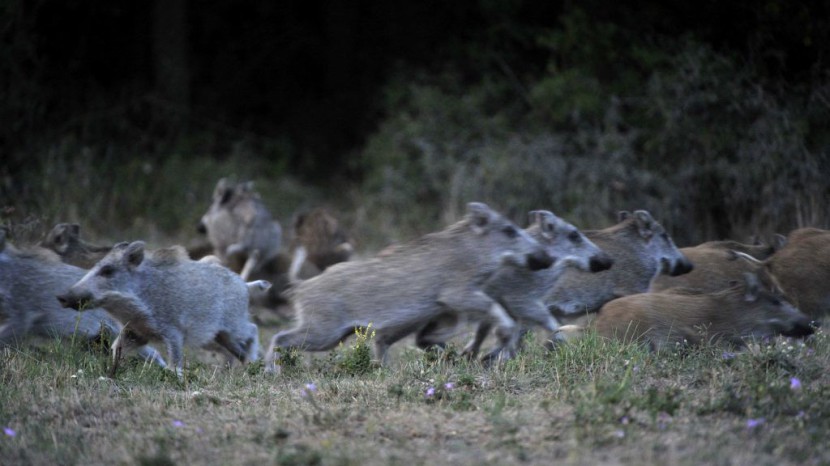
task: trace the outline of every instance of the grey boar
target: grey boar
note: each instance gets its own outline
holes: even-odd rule
[[[86,306],[102,307],[134,333],[146,339],[163,341],[167,348],[169,361],[180,376],[183,368],[183,346],[200,347],[219,345],[244,363],[257,360],[258,336],[257,326],[250,321],[248,312],[249,288],[261,287],[262,283],[247,285],[237,274],[209,260],[191,261],[183,248],[177,246],[145,253],[145,244],[140,241],[116,244],[110,253],[58,298],[65,307],[80,309]],[[120,349],[120,341],[113,347]]]
[[[41,243],[41,246],[51,250],[58,254],[63,262],[86,269],[90,268],[102,258],[110,251],[111,246],[101,246],[88,243],[80,237],[80,225],[73,223],[58,223],[47,234]]]
[[[599,336],[627,341],[638,341],[648,344],[651,349],[657,350],[689,344],[696,345],[706,341],[728,343],[740,346],[745,338],[762,338],[782,334],[786,336],[805,336],[814,332],[810,318],[796,308],[782,296],[763,286],[754,273],[746,273],[742,280],[733,282],[732,286],[724,290],[710,293],[699,293],[689,290],[673,289],[662,292],[637,294],[624,297],[605,303],[593,322]]]
[[[227,266],[241,275],[245,282],[265,264],[275,259],[279,253],[282,239],[282,230],[279,223],[273,219],[258,194],[254,191],[252,182],[232,184],[224,178],[219,180],[215,189],[212,204],[200,221],[214,250],[214,254]]]
[[[555,266],[535,271],[509,264],[502,267],[487,281],[484,287],[485,293],[499,303],[511,317],[522,325],[513,334],[507,346],[497,348],[487,356],[486,360],[511,358],[515,355],[521,337],[531,325],[538,325],[553,333],[560,325],[544,305],[543,298],[568,266],[591,273],[609,269],[614,261],[591,241],[584,236],[577,228],[549,211],[530,212],[531,224],[524,232],[543,245],[550,256],[557,258]],[[474,339],[468,343],[462,353],[475,357],[493,324],[486,320],[479,323]],[[418,335],[417,344],[422,347],[444,343],[428,333],[430,331],[438,333],[438,329],[433,328]],[[451,319],[442,318],[440,323],[451,323]]]
[[[620,212],[619,223],[603,230],[585,231],[585,235],[613,259],[614,266],[602,272],[590,273],[577,270],[567,270],[546,295],[545,302],[556,317],[567,320],[596,311],[606,302],[627,295],[646,292],[657,274],[681,275],[692,270],[692,264],[678,249],[664,228],[645,210],[638,210],[632,214],[626,211]]]
[[[101,309],[92,309],[83,313],[65,311],[54,298],[86,274],[86,270],[63,263],[55,253],[45,248],[18,249],[6,241],[5,231],[0,228],[0,322],[0,346],[7,346],[21,341],[28,335],[66,338],[75,336],[89,340],[94,340],[102,336],[114,341],[122,331],[121,325]],[[136,341],[139,355],[146,360],[164,367],[166,363],[155,349]]]
[[[651,291],[660,291],[676,287],[693,289],[703,292],[709,292],[718,291],[730,286],[730,282],[740,279],[745,272],[759,272],[759,266],[746,258],[763,261],[780,249],[786,240],[779,236],[773,244],[767,245],[751,245],[728,240],[724,241],[711,241],[692,247],[681,248],[680,250],[694,265],[694,269],[689,273],[678,276],[659,275],[652,283]]]
[[[764,262],[764,267],[769,274],[773,276],[783,291],[801,311],[815,319],[828,315],[830,311],[830,231],[814,228],[803,228],[792,231],[788,236],[787,244]]]
[[[375,357],[384,364],[389,346],[412,333],[417,333],[445,312],[468,314],[489,314],[498,325],[497,335],[508,340],[516,324],[498,303],[484,293],[483,285],[504,262],[532,269],[548,268],[553,262],[543,246],[511,222],[482,203],[469,203],[464,219],[438,232],[432,233],[397,248],[389,255],[358,261],[343,262],[330,267],[322,274],[300,283],[291,292],[297,319],[293,328],[277,333],[271,340],[266,356],[266,369],[277,372],[278,349],[294,347],[309,351],[328,351],[360,328],[371,326],[375,334]]]

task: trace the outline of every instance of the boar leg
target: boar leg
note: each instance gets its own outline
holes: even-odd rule
[[[241,271],[240,275],[245,282],[249,281],[250,276],[256,269],[258,267],[261,255],[261,252],[258,248],[249,254]]]

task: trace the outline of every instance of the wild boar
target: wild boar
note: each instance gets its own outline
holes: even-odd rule
[[[85,313],[70,312],[61,308],[55,297],[85,275],[86,270],[63,263],[55,253],[42,247],[19,249],[6,241],[6,232],[0,228],[0,322],[0,346],[7,346],[21,341],[28,335],[69,338],[75,336],[92,341],[103,336],[114,341],[122,332],[121,325],[100,308],[91,308]],[[139,356],[163,367],[167,365],[155,349],[135,340]]]
[[[116,244],[110,253],[58,298],[63,306],[78,309],[90,306],[103,308],[133,332],[149,340],[162,340],[167,348],[170,362],[180,376],[183,368],[183,346],[201,347],[218,344],[244,363],[257,360],[258,354],[258,327],[249,320],[249,287],[237,274],[208,260],[191,261],[182,247],[164,248],[145,254],[145,244],[140,241]],[[251,288],[257,287],[261,284],[252,284]]]
[[[689,344],[697,345],[705,341],[718,341],[741,346],[745,338],[761,338],[781,334],[787,336],[804,336],[814,333],[810,318],[796,308],[782,296],[763,286],[754,273],[745,273],[743,280],[734,282],[730,288],[712,293],[699,293],[691,290],[673,289],[662,292],[635,294],[610,301],[601,308],[594,322],[597,333],[603,337],[644,342],[654,351]]]
[[[482,203],[469,203],[465,218],[441,231],[429,234],[397,248],[389,255],[358,261],[343,262],[330,267],[324,273],[301,283],[290,291],[296,314],[296,322],[293,328],[277,333],[271,340],[266,356],[266,369],[277,372],[278,349],[296,347],[309,351],[327,351],[359,329],[371,325],[375,335],[375,354],[378,360],[385,363],[388,347],[409,334],[419,332],[434,319],[447,311],[462,314],[489,314],[497,325],[497,333],[507,344],[516,324],[500,305],[483,291],[484,284],[503,263],[511,263],[531,269],[542,269],[550,266],[554,261],[539,243],[504,217]]]
[[[646,210],[637,210],[633,214],[626,211],[620,212],[619,223],[603,230],[585,231],[585,235],[613,259],[615,265],[608,270],[592,273],[571,269],[566,271],[545,296],[545,303],[557,318],[566,320],[597,311],[604,303],[619,297],[648,291],[653,280],[659,274],[680,275],[692,271],[693,265],[678,249],[664,228]]]
[[[258,194],[254,191],[252,182],[233,184],[222,178],[218,182],[214,192],[213,203],[201,219],[201,224],[207,234],[209,241],[213,246],[215,255],[227,266],[241,275],[245,282],[265,264],[275,259],[280,251],[282,236],[281,225],[273,219]]]

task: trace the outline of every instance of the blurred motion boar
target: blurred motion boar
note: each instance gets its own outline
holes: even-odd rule
[[[70,337],[74,335],[90,340],[104,336],[114,341],[122,331],[121,326],[102,309],[92,309],[83,313],[65,311],[54,298],[84,276],[85,270],[61,262],[59,257],[51,251],[41,247],[19,250],[6,241],[5,231],[0,228],[0,346],[7,346],[23,340],[28,335],[47,337]],[[135,341],[140,357],[165,367],[165,362],[156,350]]]
[[[63,262],[69,264],[86,269],[90,268],[102,258],[110,251],[112,246],[100,246],[91,244],[84,241],[80,236],[80,225],[73,223],[58,223],[47,234],[40,245],[57,253]]]
[[[288,302],[284,295],[291,285],[319,274],[331,265],[349,260],[354,250],[351,239],[335,217],[326,208],[316,208],[310,211],[298,214],[293,221],[292,256],[281,253],[277,258],[262,265],[258,272],[250,274],[252,279],[266,279],[274,285],[268,292],[255,300],[255,304],[274,309]]]
[[[694,265],[694,269],[689,273],[678,276],[659,275],[652,283],[651,291],[660,291],[676,287],[694,289],[701,292],[709,292],[718,291],[729,287],[732,281],[742,279],[744,272],[759,272],[759,265],[752,258],[758,261],[763,261],[770,257],[786,243],[786,239],[778,234],[771,245],[750,245],[728,240],[706,242],[696,246],[679,249]]]
[[[699,293],[689,290],[673,289],[662,292],[637,294],[624,297],[605,303],[593,323],[600,336],[647,343],[653,351],[688,344],[696,345],[706,341],[719,341],[741,346],[745,338],[762,338],[781,334],[787,336],[805,336],[813,333],[810,318],[796,308],[780,295],[762,285],[754,273],[746,273],[741,281],[736,281],[727,289],[710,293]]]
[[[619,297],[648,291],[653,280],[659,274],[680,275],[692,271],[693,265],[678,249],[664,228],[646,210],[637,210],[633,214],[626,211],[620,212],[618,224],[602,230],[584,231],[585,235],[613,259],[614,265],[609,270],[593,273],[570,269],[565,272],[545,297],[545,302],[554,314],[562,320],[597,311],[606,302]]]
[[[349,260],[354,250],[352,242],[345,230],[341,227],[337,219],[327,210],[323,208],[317,208],[308,212],[297,215],[293,223],[293,246],[295,257],[300,256],[303,260],[312,264],[320,273],[333,264]]]
[[[375,333],[375,356],[384,363],[387,351],[392,344],[412,333],[419,333],[434,319],[446,311],[464,314],[490,314],[493,321],[499,323],[498,335],[509,338],[516,324],[499,304],[483,292],[483,285],[503,263],[511,263],[532,269],[548,268],[554,261],[540,244],[508,220],[482,203],[469,203],[465,218],[441,231],[429,234],[397,248],[388,255],[360,261],[343,262],[327,269],[325,273],[300,283],[291,291],[297,319],[293,328],[277,333],[271,340],[266,356],[266,369],[277,372],[278,349],[294,347],[309,351],[328,351],[360,328],[371,327]]]
[[[253,189],[253,182],[232,184],[222,177],[215,187],[212,204],[201,220],[201,227],[205,231],[217,257],[227,266],[240,274],[245,282],[264,264],[276,258],[280,250],[282,238],[282,231],[278,222],[273,219],[259,196]]]
[[[249,288],[258,288],[263,283],[254,283],[249,287],[237,274],[210,260],[191,261],[182,247],[160,249],[146,254],[143,241],[116,244],[110,253],[58,298],[64,306],[79,309],[89,306],[102,307],[133,332],[147,339],[163,341],[167,347],[169,361],[180,376],[182,371],[184,345],[198,347],[218,345],[243,362],[256,361],[258,349],[258,334],[256,325],[250,322],[248,311]],[[119,340],[114,345],[114,356],[125,342]]]

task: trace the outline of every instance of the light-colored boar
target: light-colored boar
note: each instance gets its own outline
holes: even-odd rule
[[[418,332],[446,311],[461,314],[490,314],[493,321],[498,323],[497,334],[502,338],[509,339],[516,325],[500,305],[484,293],[482,286],[503,263],[513,263],[532,269],[548,268],[554,261],[540,244],[511,222],[482,203],[469,203],[465,218],[441,231],[427,235],[397,248],[388,255],[360,261],[343,262],[329,268],[322,274],[301,283],[292,290],[292,299],[296,312],[296,323],[292,329],[280,332],[273,337],[266,355],[266,368],[275,372],[280,348],[296,347],[310,351],[327,351],[359,329],[371,325],[375,335],[375,356],[384,363],[389,346],[410,334]]]
[[[606,270],[612,266],[613,260],[585,236],[574,226],[549,211],[530,212],[531,224],[524,232],[545,247],[548,254],[556,258],[556,264],[548,268],[535,271],[509,264],[502,267],[487,281],[484,287],[485,293],[499,303],[514,320],[521,324],[521,328],[517,328],[507,346],[499,346],[487,356],[487,360],[512,358],[517,351],[520,338],[534,324],[554,333],[560,325],[548,310],[543,301],[544,296],[568,266],[591,273]],[[493,323],[486,320],[479,323],[474,339],[465,347],[464,353],[473,357],[477,354]],[[418,346],[423,347],[444,342],[424,331],[419,334]],[[432,332],[447,335],[446,331],[435,328]],[[451,319],[441,318],[438,323],[451,323]]]
[[[73,223],[58,223],[47,234],[41,243],[42,246],[53,251],[58,254],[63,262],[86,269],[90,268],[102,258],[110,251],[111,246],[101,246],[88,243],[80,237],[80,225]]]
[[[762,338],[782,334],[788,336],[805,336],[814,332],[809,318],[780,295],[763,286],[755,274],[747,273],[741,281],[734,282],[730,288],[712,293],[699,293],[687,290],[675,289],[657,293],[646,293],[627,296],[606,303],[599,312],[594,322],[597,333],[604,337],[647,343],[654,351],[689,344],[699,344],[705,341],[718,341],[741,345],[744,338]]]
[[[137,241],[130,243],[120,243],[64,294],[58,297],[64,306],[78,309],[89,305],[103,308],[135,333],[147,339],[163,341],[167,347],[170,362],[180,375],[183,363],[183,346],[200,347],[219,345],[243,362],[257,360],[258,344],[257,326],[250,321],[248,311],[249,287],[237,274],[208,260],[191,261],[182,247],[161,249],[145,254],[144,242]],[[250,287],[259,287],[262,283],[254,283]],[[113,348],[119,348],[120,341]]]
[[[608,270],[592,273],[571,269],[564,272],[545,298],[545,303],[557,318],[566,320],[597,311],[604,303],[619,297],[648,291],[651,283],[658,274],[679,275],[693,270],[692,264],[678,249],[662,226],[646,210],[638,210],[632,214],[625,211],[620,213],[618,224],[602,230],[584,231],[585,235],[613,259],[614,265]]]
[[[233,184],[222,178],[218,182],[214,192],[213,203],[201,219],[201,223],[214,249],[214,254],[227,266],[233,270],[239,272],[245,282],[266,263],[276,258],[280,250],[282,238],[282,231],[278,222],[273,219],[258,194],[254,191],[252,182]]]
[[[765,261],[764,268],[776,279],[777,283],[785,293],[801,311],[815,319],[817,319],[830,314],[830,231],[813,228],[803,228],[792,231],[788,236],[787,244]]]
[[[758,272],[760,267],[752,261],[742,257],[738,253],[745,254],[760,261],[765,260],[782,247],[786,240],[782,237],[776,237],[776,241],[769,245],[750,245],[728,240],[724,241],[711,241],[692,247],[681,248],[680,251],[694,264],[694,269],[689,273],[677,276],[660,275],[652,282],[651,291],[660,291],[676,287],[694,289],[701,292],[713,292],[729,287],[731,282],[742,278],[745,272]]]
[[[81,338],[92,340],[104,336],[114,341],[121,332],[121,325],[101,309],[92,309],[83,313],[67,311],[61,308],[55,297],[83,277],[86,270],[61,262],[60,258],[53,252],[44,248],[18,249],[6,241],[5,231],[0,228],[0,322],[0,346],[5,346],[19,342],[29,335],[45,337],[71,337],[75,335]],[[140,356],[163,367],[165,363],[158,351],[135,341]]]

